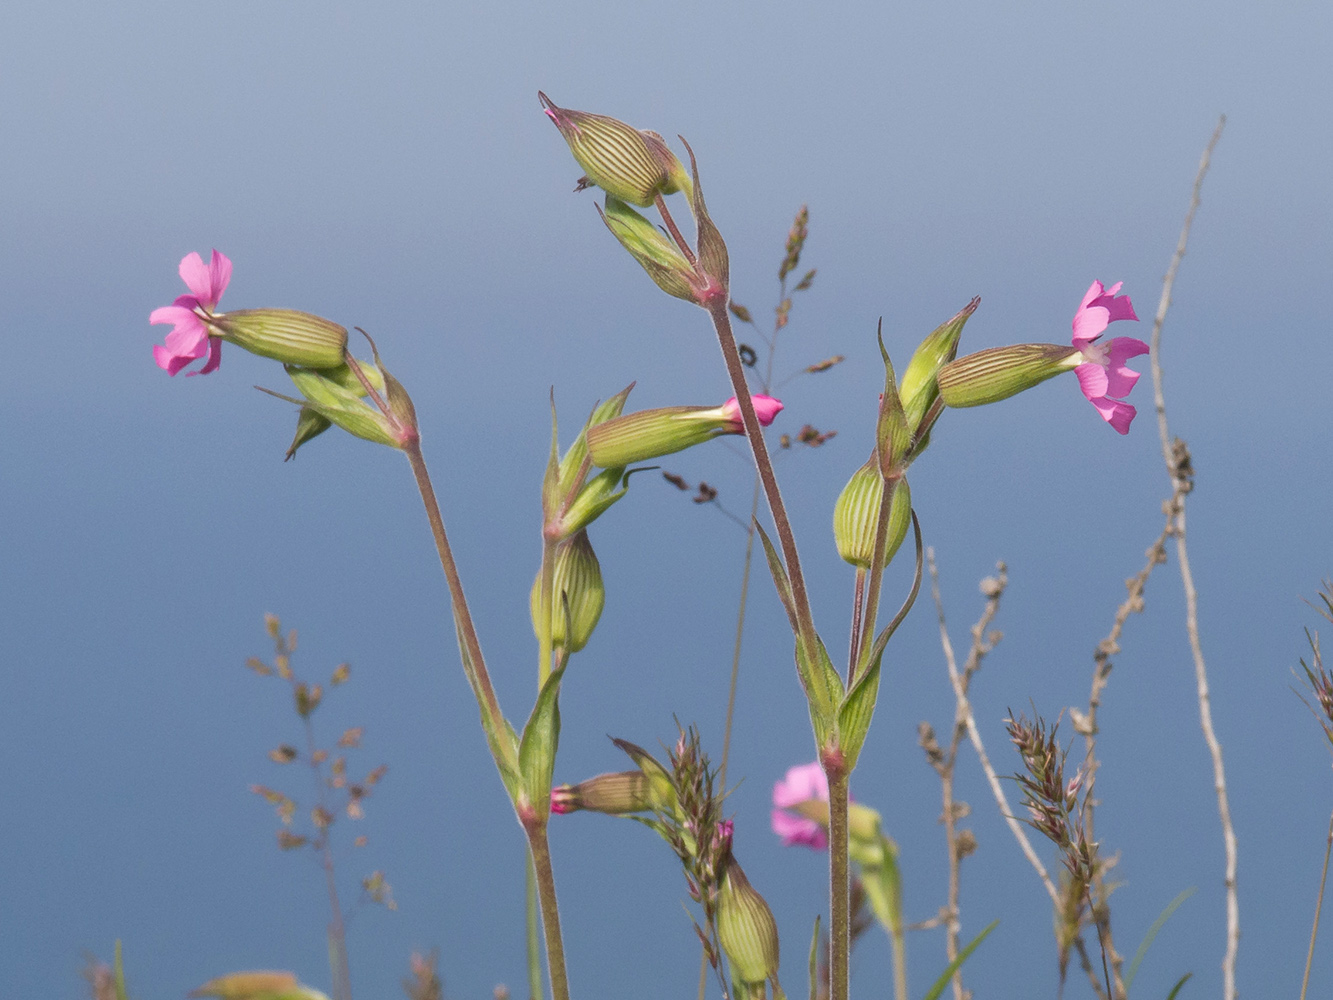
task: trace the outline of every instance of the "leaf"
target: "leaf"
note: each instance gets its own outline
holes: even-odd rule
[[[818,1000],[818,973],[817,962],[818,946],[820,938],[820,918],[817,914],[814,925],[809,955],[809,968],[810,1000]]]
[[[752,522],[754,529],[759,535],[764,548],[770,570],[780,599],[787,614],[793,632],[799,634],[799,627],[789,578],[782,562],[768,535],[756,520]]]
[[[1188,972],[1177,981],[1167,996],[1166,1000],[1175,1000],[1182,987],[1192,976],[1192,972]]]
[[[1138,969],[1145,956],[1161,929],[1179,907],[1191,896],[1197,891],[1197,887],[1190,887],[1176,896],[1164,909],[1149,928],[1137,949],[1131,962],[1124,981],[1127,993],[1131,987]]]
[[[822,640],[815,635],[819,663],[813,664],[808,663],[806,644],[797,639],[795,654],[798,671],[809,705],[809,710],[817,746],[821,748],[829,747],[834,741],[838,717],[838,706],[842,703],[844,694],[842,680],[833,665]]]
[[[999,924],[998,919],[988,925],[970,942],[948,966],[939,978],[925,995],[922,1000],[938,1000],[947,986],[951,978],[981,943]]]
[[[118,939],[115,943],[113,962],[113,972],[116,1000],[129,1000],[125,981],[122,957],[122,942]]]
[[[562,666],[551,672],[540,692],[519,744],[518,761],[521,778],[521,792],[529,802],[540,809],[545,809],[549,800],[555,758],[559,739],[560,721],[558,701],[559,687],[566,667]]]
[[[919,592],[923,566],[923,545],[919,523],[914,511],[912,515],[917,556],[914,582],[904,603],[894,618],[880,633],[866,655],[866,662],[838,709],[838,725],[842,748],[849,768],[854,768],[857,758],[867,736],[877,700],[883,654],[889,640],[910,610]]]

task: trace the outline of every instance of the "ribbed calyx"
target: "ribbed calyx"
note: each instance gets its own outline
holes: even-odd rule
[[[833,523],[834,538],[840,556],[849,563],[861,569],[869,569],[872,561],[874,537],[884,484],[874,455],[854,473],[835,504]],[[910,525],[911,507],[910,489],[904,476],[895,481],[881,565],[887,567],[903,541]]]
[[[557,107],[544,93],[539,92],[539,98],[546,113],[566,141],[575,159],[587,175],[580,180],[579,188],[596,185],[618,200],[643,207],[652,205],[657,196],[683,191],[692,198],[691,180],[680,161],[670,150],[661,136],[654,132],[639,130],[615,118]]]
[[[585,531],[581,530],[560,543],[555,549],[551,622],[551,639],[553,648],[564,648],[571,654],[584,648],[596,627],[604,606],[605,591],[599,563]],[[538,639],[542,635],[537,625],[541,612],[541,577],[540,572],[530,593],[531,612]]]
[[[1079,350],[1068,345],[1042,344],[1020,344],[987,349],[950,362],[939,371],[937,378],[940,395],[947,406],[958,408],[977,406],[997,402],[1037,385],[1080,364],[1082,359]]]
[[[317,369],[337,368],[344,365],[349,332],[341,325],[313,314],[295,310],[266,308],[233,311],[212,316],[208,322],[210,332],[255,354],[299,366]]]
[[[717,902],[717,929],[719,942],[729,961],[734,979],[746,984],[760,984],[777,977],[779,966],[779,938],[775,919],[765,900],[750,884],[738,862],[729,853]]]

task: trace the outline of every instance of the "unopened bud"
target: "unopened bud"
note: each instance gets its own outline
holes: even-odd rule
[[[615,198],[642,207],[651,206],[657,196],[682,191],[691,197],[691,181],[682,164],[658,133],[638,130],[623,122],[607,116],[559,108],[542,92],[539,98],[547,115],[557,127],[586,176],[579,186],[597,185]]]
[[[551,811],[560,814],[584,810],[616,815],[652,810],[648,779],[640,769],[631,771],[602,774],[575,785],[560,785],[551,790]]]
[[[387,415],[365,401],[366,389],[347,366],[322,371],[290,365],[285,367],[293,382],[305,398],[303,408],[358,437],[399,449],[416,437],[415,416],[406,393],[398,382],[380,368],[363,365],[361,371],[387,402],[392,415]],[[304,434],[299,417],[297,437],[289,451],[289,456],[302,444],[314,436],[315,422],[308,420]]]
[[[719,942],[730,963],[734,978],[745,984],[761,983],[777,975],[779,964],[779,939],[775,919],[765,900],[750,884],[739,864],[729,854],[717,903],[717,929]]]
[[[599,209],[603,222],[621,244],[637,261],[659,287],[668,294],[686,301],[695,302],[698,298],[698,287],[702,284],[695,270],[673,241],[667,238],[655,225],[624,202],[607,194],[605,211]]]
[[[941,368],[937,377],[940,396],[948,406],[958,408],[984,405],[1002,400],[1039,384],[1080,364],[1083,358],[1078,348],[1051,344],[1022,344],[984,350],[953,361]]]
[[[954,360],[964,325],[979,306],[980,298],[974,298],[965,308],[926,337],[918,347],[902,376],[899,391],[910,431],[919,436],[922,421],[939,394],[936,379],[940,368]]]
[[[744,428],[738,403],[734,397],[720,407],[667,407],[634,412],[590,427],[587,432],[588,450],[594,464],[604,468],[621,467],[680,451],[724,434],[744,434]],[[770,424],[783,407],[778,399],[757,393],[752,397],[759,422],[765,426]]]
[[[596,626],[604,606],[605,590],[598,561],[585,531],[580,531],[556,546],[550,610],[551,640],[553,647],[565,648],[572,653],[584,648]],[[541,631],[538,625],[541,614],[541,578],[540,573],[532,588],[530,601],[534,627],[540,639]],[[566,636],[566,606],[571,634]]]
[[[849,563],[861,569],[868,569],[872,561],[874,538],[885,482],[873,456],[854,473],[835,504],[833,523],[834,538],[840,556]],[[906,477],[895,480],[883,550],[882,566],[887,566],[906,537],[911,517],[911,497]]]
[[[331,321],[309,313],[285,309],[250,309],[213,315],[209,322],[210,331],[255,354],[299,366],[316,369],[335,368],[344,364],[348,335],[346,328]]]

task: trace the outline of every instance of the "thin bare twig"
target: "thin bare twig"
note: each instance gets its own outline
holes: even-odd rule
[[[1199,635],[1196,590],[1187,553],[1185,504],[1182,496],[1175,518],[1174,531],[1178,560],[1186,602],[1186,628],[1194,663],[1201,728],[1211,759],[1225,852],[1226,920],[1226,946],[1222,963],[1224,982],[1223,999],[1232,1000],[1236,997],[1235,967],[1240,935],[1237,884],[1237,842],[1231,817],[1222,750],[1213,725],[1207,672]],[[1171,293],[1180,263],[1185,253],[1193,218],[1200,203],[1200,191],[1209,167],[1211,156],[1221,136],[1226,120],[1222,115],[1201,157],[1192,190],[1190,203],[1175,251],[1166,274],[1152,332],[1150,358],[1159,431],[1163,456],[1174,489],[1179,491],[1182,483],[1193,481],[1189,453],[1183,442],[1170,436],[1166,417],[1160,351],[1161,330],[1171,302]]]
[[[1314,954],[1314,950],[1320,921],[1320,917],[1329,868],[1330,857],[1333,853],[1333,816],[1331,816],[1325,856],[1314,918],[1300,996],[1300,1000],[1306,1000],[1308,986]]]

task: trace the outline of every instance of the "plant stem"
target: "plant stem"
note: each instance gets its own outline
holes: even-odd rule
[[[754,486],[750,515],[747,525],[747,540],[738,608],[724,734],[723,748],[719,773],[719,784],[725,792],[726,779],[733,722],[743,635],[748,603],[748,588],[751,570],[755,534],[754,523],[758,508],[761,486],[757,477]]]
[[[545,817],[535,817],[523,823],[528,839],[540,899],[552,995],[553,1000],[569,1000],[569,990],[554,878],[547,836]]]
[[[554,601],[555,550],[558,543],[544,537],[540,572],[539,619],[538,625],[539,633],[538,691],[540,692],[551,672]]]
[[[1314,918],[1300,996],[1300,1000],[1305,1000],[1311,971],[1325,888],[1329,869],[1330,855],[1333,855],[1333,816],[1331,816],[1325,856]]]
[[[543,996],[541,960],[541,946],[539,932],[537,891],[534,867],[530,855],[525,866],[526,900],[526,945],[530,1000],[542,1000]]]
[[[830,862],[830,1000],[849,1000],[850,912],[849,903],[848,841],[848,807],[849,775],[839,767],[829,768],[826,764],[825,768],[828,779],[830,828],[829,840]]]
[[[854,670],[855,664],[859,662],[862,630],[862,614],[865,597],[866,569],[857,566],[855,574],[854,597],[849,646],[849,676]]]
[[[805,645],[810,664],[819,662],[813,619],[794,534],[780,491],[773,466],[745,377],[745,372],[732,331],[726,302],[720,297],[709,301],[707,308],[712,318],[755,461],[756,468],[772,515],[790,581],[792,596],[801,640]]]
[[[478,636],[464,593],[461,579],[450,547],[437,500],[422,454],[419,439],[414,438],[406,443],[402,449],[408,458],[423,501],[449,591],[455,623],[461,645],[465,652],[464,667],[482,709],[498,727],[502,722],[503,716],[486,667]]]
[[[905,932],[900,926],[896,931],[890,932],[889,935],[893,957],[895,1000],[908,1000],[908,984],[906,970]]]
[[[1181,458],[1168,430],[1162,385],[1163,380],[1160,359],[1160,334],[1170,303],[1175,277],[1186,250],[1188,238],[1211,157],[1225,125],[1225,116],[1221,116],[1201,158],[1192,189],[1190,202],[1177,245],[1165,277],[1152,332],[1150,357],[1161,446],[1165,463],[1174,488],[1181,496],[1175,519],[1176,550],[1186,601],[1186,629],[1194,662],[1201,729],[1212,761],[1214,782],[1225,850],[1226,922],[1226,946],[1222,962],[1224,1000],[1236,1000],[1235,967],[1240,935],[1237,887],[1237,842],[1231,816],[1221,745],[1213,726],[1207,671],[1199,636],[1196,592],[1187,552],[1185,508],[1182,485],[1188,478]],[[1189,455],[1181,442],[1179,452]]]

